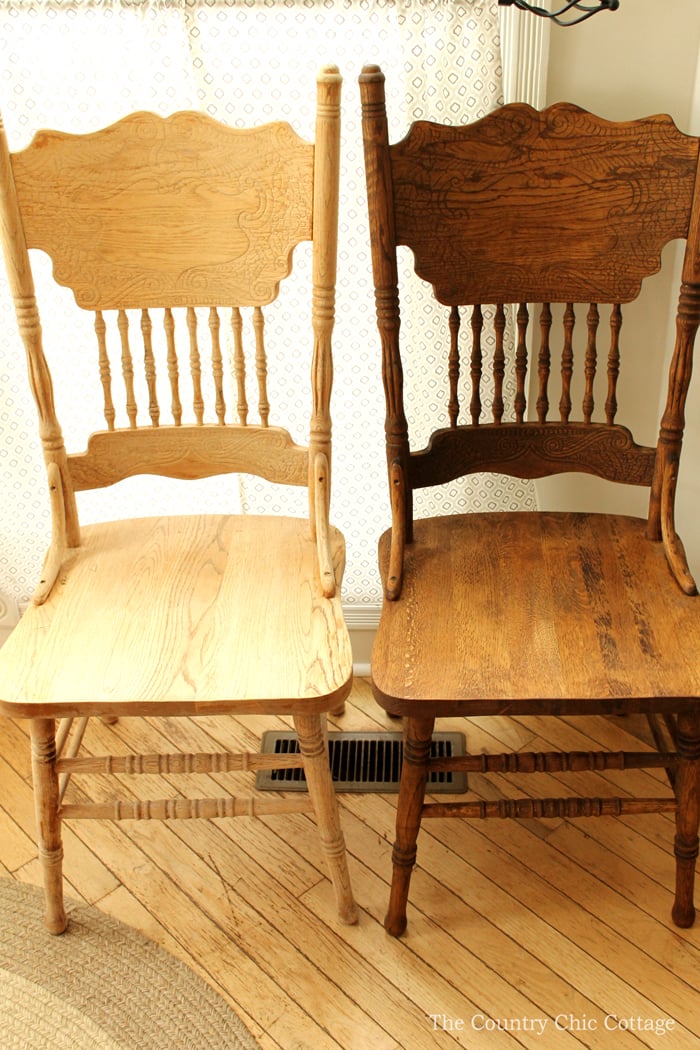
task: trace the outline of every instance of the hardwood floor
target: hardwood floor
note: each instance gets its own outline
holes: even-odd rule
[[[686,932],[671,926],[673,820],[661,814],[625,820],[471,822],[434,820],[427,822],[419,840],[419,865],[413,877],[408,933],[400,943],[386,936],[381,924],[387,900],[395,796],[346,794],[341,796],[343,824],[361,919],[356,928],[337,925],[313,822],[304,816],[207,822],[74,822],[64,827],[68,897],[89,902],[142,931],[200,972],[231,1002],[264,1048],[331,1050],[409,1050],[461,1046],[472,1048],[697,1047],[700,1031],[700,925]],[[0,719],[0,875],[38,884],[27,736],[25,725]],[[633,720],[520,719],[454,721],[441,727],[466,731],[469,749],[619,746],[624,735],[643,731]],[[252,746],[269,721],[200,718],[194,721],[91,723],[85,740],[88,752],[113,747],[128,752],[133,733],[148,734],[154,747],[170,749],[186,736],[204,749],[234,741]],[[392,728],[364,681],[357,681],[345,714],[334,726],[350,730]],[[75,797],[108,797],[108,787],[101,777],[70,785]],[[129,781],[142,797],[159,797],[164,789],[158,777],[139,777]],[[497,797],[504,784],[472,775],[469,787],[481,797]],[[662,773],[626,773],[643,793]],[[617,792],[620,775],[597,776],[599,794]],[[536,777],[543,793],[563,792],[555,777]],[[184,792],[201,793],[201,777],[177,780]],[[575,793],[576,777],[568,776],[564,793]],[[534,791],[532,778],[519,786]]]

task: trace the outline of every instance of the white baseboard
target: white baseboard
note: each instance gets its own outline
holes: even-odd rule
[[[371,650],[379,620],[381,604],[363,605],[348,604],[343,606],[343,612],[350,636],[353,655],[353,670],[355,675],[359,677],[367,677],[370,672],[370,666]]]

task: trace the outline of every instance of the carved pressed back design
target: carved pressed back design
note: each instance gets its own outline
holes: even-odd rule
[[[410,245],[416,256],[416,271],[434,286],[438,300],[450,304],[485,302],[626,302],[637,296],[642,279],[659,268],[662,247],[670,240],[686,236],[698,155],[697,140],[679,132],[669,117],[660,116],[633,122],[612,124],[571,105],[562,103],[542,112],[518,103],[504,108],[472,125],[454,128],[417,121],[405,139],[390,148],[397,243]]]
[[[83,137],[50,131],[39,133],[28,148],[12,157],[14,177],[28,248],[40,248],[53,258],[55,280],[73,289],[77,303],[88,310],[230,304],[260,306],[274,299],[280,280],[289,273],[293,247],[311,236],[313,146],[300,139],[289,125],[280,122],[252,129],[228,128],[201,114],[183,112],[164,119],[152,113],[136,113],[101,131]]]
[[[127,428],[132,434],[117,443],[105,434],[92,435],[86,455],[70,456],[75,490],[108,484],[144,469],[183,478],[245,468],[277,481],[306,485],[309,464],[288,436],[227,437],[177,436],[166,427],[238,424],[268,428],[270,415],[263,306],[276,298],[281,280],[291,272],[293,247],[313,234],[314,146],[303,141],[289,125],[280,122],[251,129],[228,128],[201,114],[186,111],[165,119],[150,113],[136,113],[101,131],[79,136],[52,131],[39,132],[28,148],[12,157],[12,171],[27,247],[41,249],[52,258],[54,279],[73,290],[78,306],[95,311],[97,355],[107,433]],[[248,389],[252,382],[257,389],[256,417],[249,411]],[[165,430],[157,438],[136,433],[144,425]],[[138,390],[145,389],[147,404],[138,404]],[[158,399],[167,390],[167,404]]]

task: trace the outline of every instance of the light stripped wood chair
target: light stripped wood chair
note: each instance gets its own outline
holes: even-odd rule
[[[398,937],[405,929],[409,884],[422,817],[512,818],[675,813],[676,894],[672,917],[679,927],[694,923],[693,885],[698,849],[700,757],[700,611],[695,584],[674,524],[674,502],[694,341],[700,317],[700,190],[697,180],[699,139],[681,134],[668,116],[614,124],[563,103],[540,113],[524,105],[508,105],[475,123],[458,128],[418,121],[402,141],[389,145],[382,71],[373,65],[361,77],[371,243],[386,400],[386,441],[393,526],[380,540],[379,554],[385,597],[371,663],[375,697],[390,713],[404,717],[405,742],[387,930]],[[474,755],[435,762],[429,756],[436,716],[600,715],[646,713],[661,751]],[[413,492],[476,473],[492,471],[522,479],[577,472],[648,490],[647,517],[605,513],[483,512],[413,518]],[[619,369],[646,369],[649,356],[643,345],[622,346],[621,305],[637,298],[643,279],[659,269],[663,246],[677,238],[686,239],[675,339],[656,446],[639,445],[617,415]],[[412,332],[400,330],[398,244],[411,248],[416,270],[444,306],[445,409],[424,448],[412,443],[403,399],[403,352]],[[436,804],[425,798],[430,769],[458,768],[486,775],[667,767],[674,792],[654,797],[543,797],[532,777],[532,794]],[[505,370],[514,372],[514,397],[505,405]],[[506,359],[505,326],[514,331],[515,353]],[[539,324],[531,341],[528,320],[534,302]],[[534,371],[529,415],[529,370]]]
[[[341,708],[351,686],[351,651],[339,601],[345,541],[329,523],[331,346],[335,295],[341,77],[334,66],[318,74],[315,144],[302,140],[287,122],[236,130],[192,111],[166,118],[138,112],[95,134],[75,135],[43,130],[24,151],[9,154],[4,130],[0,147],[3,247],[39,418],[50,493],[54,535],[33,601],[0,654],[0,709],[4,715],[30,719],[39,850],[45,881],[48,929],[59,934],[67,925],[62,895],[61,822],[73,818],[191,818],[313,811],[343,922],[357,920],[325,740],[325,712]],[[302,755],[279,760],[274,755],[186,754],[93,757],[77,754],[70,720],[100,717],[226,715],[292,715]],[[75,495],[142,473],[197,480],[236,471],[308,490],[308,516],[204,514],[139,518],[80,527]],[[68,777],[79,773],[204,772],[255,769],[286,762],[304,766],[309,797],[254,796],[90,804],[63,800]],[[312,304],[308,349],[309,444],[297,444],[269,404],[264,309],[276,299],[297,243],[312,240]],[[68,353],[94,369],[96,395],[103,403],[105,427],[90,436],[86,451],[67,454],[56,412],[49,361]],[[49,254],[56,282],[71,289],[79,306],[95,313],[96,347],[43,346],[31,265],[33,248]],[[284,345],[276,348],[281,371],[304,347]],[[247,386],[258,387],[257,415],[247,401]],[[169,421],[161,405],[164,391],[172,407]],[[233,363],[230,398],[225,361]]]

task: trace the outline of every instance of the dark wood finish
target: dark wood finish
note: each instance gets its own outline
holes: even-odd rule
[[[673,812],[676,816],[676,895],[672,920],[681,927],[693,923],[693,879],[698,853],[700,750],[700,605],[674,521],[674,501],[695,335],[700,321],[699,140],[680,133],[668,116],[613,124],[566,103],[538,112],[524,105],[508,105],[472,125],[455,128],[419,121],[401,142],[389,145],[382,71],[374,65],[363,70],[361,85],[372,255],[386,397],[386,427],[392,526],[378,544],[385,599],[372,659],[373,695],[389,713],[404,717],[405,759],[398,805],[393,880],[386,927],[394,936],[404,932],[409,884],[422,817],[573,817]],[[651,797],[517,799],[432,803],[424,798],[429,770],[453,768],[500,775],[633,768],[645,757],[621,752],[500,754],[431,761],[429,748],[434,719],[450,716],[647,715],[659,750],[652,763],[667,770],[672,792]],[[480,471],[534,479],[570,470],[648,489],[647,518],[598,513],[473,513],[412,519],[412,492]],[[656,446],[638,444],[626,423],[619,379],[625,367],[644,367],[644,348],[624,346],[622,306],[637,296],[644,278],[658,270],[664,244],[677,237],[687,241],[666,401]],[[446,307],[445,357],[449,353],[448,428],[437,424],[424,449],[411,445],[403,398],[403,373],[396,246],[412,248],[416,270]],[[460,349],[472,336],[469,357]]]
[[[661,249],[669,240],[686,236],[698,154],[697,139],[680,133],[668,116],[613,124],[569,104],[560,104],[540,112],[520,103],[502,108],[469,127],[453,127],[417,121],[403,141],[390,148],[396,242],[410,246],[416,256],[416,271],[434,286],[439,301],[450,304],[493,301],[516,302],[625,302],[637,297],[642,279],[659,269]],[[588,228],[581,238],[583,221]]]

